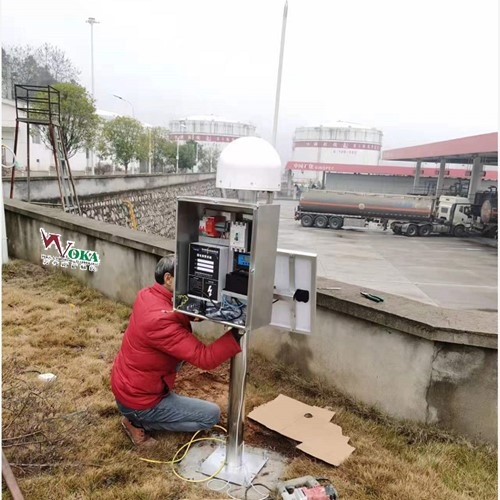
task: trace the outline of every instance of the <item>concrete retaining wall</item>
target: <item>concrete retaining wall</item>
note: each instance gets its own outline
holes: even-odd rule
[[[220,196],[220,191],[215,186],[215,174],[181,174],[171,175],[98,176],[94,177],[75,177],[75,188],[78,194],[82,215],[89,218],[131,228],[135,228],[140,231],[159,235],[168,238],[175,238],[176,210],[176,197],[184,195],[209,196]],[[30,182],[30,200],[36,202],[42,202],[49,205],[60,205],[60,198],[57,181],[54,177],[34,177]],[[16,179],[13,199],[28,200],[28,190],[27,179]],[[9,198],[10,182],[4,181],[3,186],[5,199]]]
[[[376,407],[392,416],[436,424],[474,438],[497,444],[497,314],[470,310],[465,317],[460,311],[442,309],[386,294],[384,303],[371,305],[359,298],[359,289],[342,282],[340,290],[331,290],[340,283],[320,279],[318,283],[316,328],[313,335],[307,336],[266,328],[253,332],[250,345],[269,359],[284,362],[300,369],[305,377],[318,376],[360,401]],[[174,251],[174,241],[123,227],[66,214],[57,209],[36,206],[14,200],[5,200],[6,224],[10,256],[41,264],[41,253],[57,254],[55,248],[44,250],[39,228],[61,235],[62,242],[75,241],[75,247],[97,251],[101,261],[97,272],[67,268],[68,272],[87,285],[95,288],[111,298],[131,305],[137,290],[153,283],[153,268],[160,255]],[[221,327],[208,321],[196,326],[205,335],[221,332]]]
[[[431,340],[404,332],[405,320],[399,321],[401,330],[371,322],[370,315],[363,314],[357,301],[358,289],[342,283],[345,292],[352,300],[351,314],[347,314],[318,306],[315,335],[307,336],[278,331],[269,327],[255,332],[250,345],[271,360],[276,359],[300,368],[306,378],[313,376],[320,377],[343,392],[394,417],[435,424],[479,440],[496,443],[497,433],[497,347],[479,347]],[[410,302],[409,300],[384,294],[385,302],[395,305],[400,301]],[[430,324],[428,330],[433,330],[436,337],[440,336],[440,329]],[[489,340],[496,340],[496,334],[490,332]],[[453,316],[453,311],[440,309],[441,313],[446,312]],[[323,295],[319,291],[318,300]]]
[[[65,213],[58,209],[38,206],[15,200],[5,200],[6,224],[9,256],[30,261],[42,265],[42,255],[59,256],[56,248],[45,249],[40,232],[40,228],[49,233],[61,235],[62,247],[69,241],[75,242],[75,248],[94,251],[98,253],[100,260],[97,272],[68,267],[66,271],[88,286],[98,290],[107,296],[131,305],[139,289],[150,285],[152,276],[151,271],[160,257],[175,251],[175,242],[162,237]],[[49,267],[57,267],[50,263]]]
[[[160,188],[138,191],[128,191],[120,193],[113,193],[80,198],[80,204],[83,215],[89,218],[133,228],[135,223],[137,230],[158,235],[166,238],[175,239],[177,196],[189,195],[202,196],[220,196],[213,180],[186,183]]]
[[[92,176],[74,176],[74,182],[76,191],[79,197],[83,198],[114,193],[124,193],[134,191],[154,190],[179,185],[207,181],[215,181],[215,173],[206,174],[180,174],[158,175],[141,174],[137,175],[114,175]],[[14,199],[28,201],[28,185],[29,183],[30,198],[31,202],[55,200],[60,203],[60,194],[56,176],[34,176],[28,181],[26,177],[16,177],[14,187]],[[3,178],[2,183],[4,199],[10,198],[10,178]]]

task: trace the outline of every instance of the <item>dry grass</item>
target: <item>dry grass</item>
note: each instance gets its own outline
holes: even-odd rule
[[[148,464],[137,460],[141,453],[133,449],[119,427],[119,418],[109,386],[109,372],[130,312],[128,307],[109,300],[58,272],[51,272],[25,262],[15,261],[3,267],[3,373],[2,446],[27,500],[56,499],[145,499],[226,498],[177,479],[166,465]],[[432,427],[395,421],[350,400],[333,390],[326,390],[320,381],[304,381],[297,374],[252,355],[247,393],[247,410],[273,398],[280,392],[310,404],[331,407],[336,413],[334,421],[342,426],[357,451],[341,466],[334,468],[296,451],[293,443],[251,422],[247,424],[245,441],[250,444],[264,444],[289,456],[290,463],[286,471],[286,478],[308,475],[331,478],[342,499],[424,500],[497,499],[497,450],[476,445]],[[158,447],[147,454],[152,458],[167,461],[190,436],[185,434],[162,434]],[[204,377],[207,387],[199,387],[200,393],[212,394],[227,381],[227,365],[217,372],[217,377]],[[37,381],[38,372],[53,372],[58,377],[56,382],[47,384]],[[188,388],[196,374],[190,371],[179,383],[180,390]],[[11,498],[4,485],[4,498]]]

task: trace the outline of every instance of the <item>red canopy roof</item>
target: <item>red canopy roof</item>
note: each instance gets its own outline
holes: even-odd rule
[[[354,164],[343,164],[293,161],[289,161],[286,166],[286,170],[313,171],[323,171],[335,173],[363,174],[380,175],[409,176],[415,176],[416,167],[395,165],[376,165]],[[462,168],[447,168],[444,173],[445,177],[454,178],[469,178],[471,175],[471,170]],[[421,169],[420,177],[437,177],[439,173],[439,167],[427,167]],[[489,180],[498,180],[498,170],[484,170],[481,178]]]
[[[485,134],[414,146],[394,149],[383,151],[382,156],[382,160],[412,161],[433,162],[440,162],[443,158],[448,163],[471,163],[475,157],[479,156],[484,164],[493,165],[498,165],[498,132]]]

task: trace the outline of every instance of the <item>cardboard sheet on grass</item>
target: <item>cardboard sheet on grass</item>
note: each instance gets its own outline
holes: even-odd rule
[[[348,444],[349,436],[343,436],[341,427],[330,422],[335,413],[325,409],[308,405],[280,394],[277,398],[254,409],[248,416],[266,427],[301,443],[296,447],[302,451],[333,465],[338,466],[351,455],[355,448]]]

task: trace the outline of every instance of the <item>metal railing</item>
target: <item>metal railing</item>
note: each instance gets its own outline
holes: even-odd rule
[[[39,125],[60,125],[60,92],[52,86],[25,85],[17,84],[15,87],[16,121]]]

